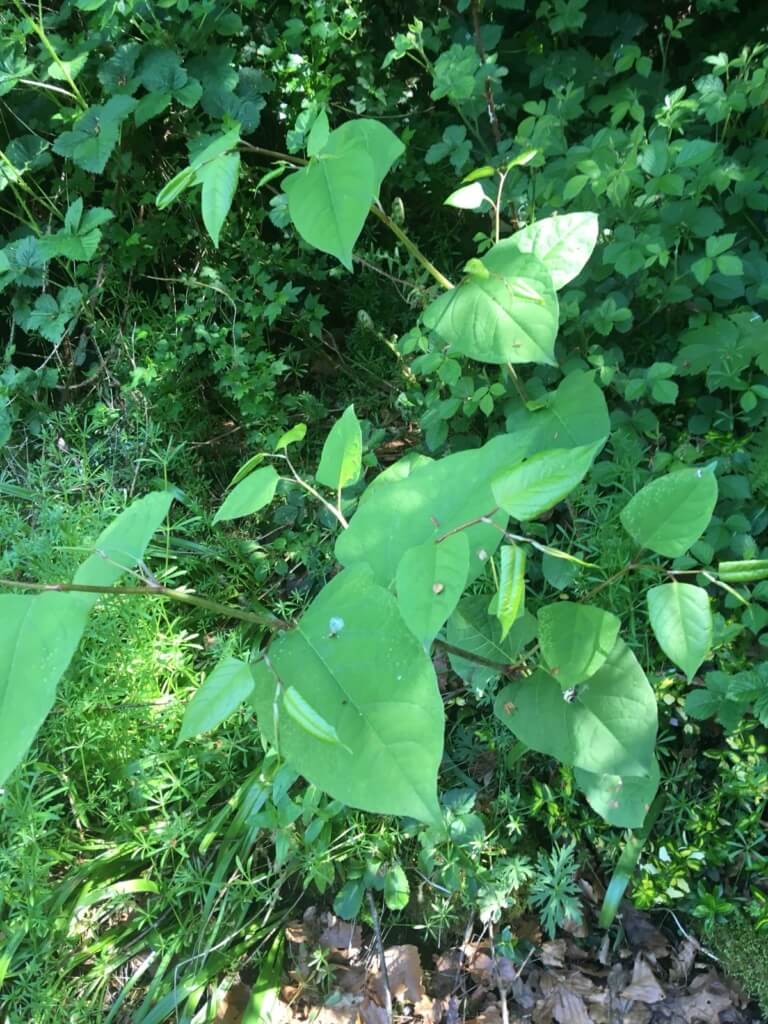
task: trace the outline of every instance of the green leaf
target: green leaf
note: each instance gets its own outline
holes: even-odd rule
[[[608,410],[602,390],[595,384],[593,372],[573,371],[562,380],[557,389],[537,400],[535,412],[527,408],[519,410],[507,418],[507,430],[511,433],[524,430],[532,435],[531,452],[594,444],[610,435],[611,425]]]
[[[580,194],[580,193],[589,182],[589,177],[584,174],[577,174],[568,179],[563,190],[563,199],[566,203]]]
[[[500,677],[504,666],[513,664],[525,646],[535,638],[537,630],[536,618],[524,611],[514,622],[502,641],[501,636],[501,627],[498,619],[488,613],[488,595],[479,594],[463,598],[448,622],[448,643],[499,665],[498,669],[488,665],[483,665],[449,652],[449,658],[452,669],[477,695],[481,694]]]
[[[363,877],[353,879],[347,879],[335,897],[333,904],[333,910],[336,915],[345,920],[354,920],[359,913],[365,893],[366,886]]]
[[[45,293],[37,297],[33,307],[25,319],[24,324],[25,329],[37,332],[49,341],[56,344],[60,341],[71,322],[79,311],[83,299],[79,289],[68,287],[59,290],[55,298],[50,293]]]
[[[573,700],[568,700],[557,681],[545,671],[539,670],[529,677],[505,687],[496,697],[495,714],[526,746],[556,758],[562,763],[600,774],[649,777],[652,773],[657,725],[657,706],[654,693],[639,664],[627,646],[620,639],[601,668],[578,688]]]
[[[155,48],[147,51],[138,74],[142,84],[149,93],[157,92],[170,93],[182,88],[187,81],[188,76],[182,65],[182,59],[176,51],[162,48]]]
[[[320,462],[316,474],[317,482],[334,490],[342,489],[358,480],[362,464],[362,436],[360,424],[355,414],[354,406],[350,405],[331,429],[322,450]]]
[[[545,265],[553,280],[555,287],[558,291],[579,274],[586,264],[596,245],[598,234],[598,218],[596,214],[586,212],[555,216],[538,221],[517,232],[499,244],[506,248],[516,248],[520,253],[533,254]]]
[[[525,574],[526,554],[525,549],[514,544],[501,546],[500,553],[499,588],[496,615],[501,626],[501,641],[504,641],[512,625],[524,611],[525,597]]]
[[[339,574],[325,587],[299,621],[296,628],[277,637],[268,647],[268,661],[254,665],[256,684],[251,700],[257,711],[261,732],[275,743],[275,705],[277,712],[280,752],[294,769],[333,797],[357,808],[377,813],[403,815],[433,823],[441,820],[436,790],[437,774],[443,750],[443,710],[432,662],[401,618],[393,595],[375,584],[370,568],[362,564]],[[282,695],[291,686],[316,709],[337,733],[340,743],[331,744],[311,735],[283,710],[283,699],[275,699],[278,678]]]
[[[275,451],[279,451],[285,449],[290,445],[304,439],[307,432],[307,426],[303,423],[298,423],[281,435],[275,447]]]
[[[717,499],[718,488],[712,467],[682,469],[652,481],[640,490],[623,509],[620,517],[623,526],[638,545],[670,558],[676,558],[684,554],[701,535],[709,524]]]
[[[490,204],[490,200],[486,195],[481,183],[478,180],[470,184],[464,185],[450,194],[446,200],[444,200],[444,204],[455,208],[467,210],[476,210],[485,202]]]
[[[240,157],[238,153],[223,154],[205,164],[197,171],[197,178],[202,184],[201,207],[204,224],[216,247],[218,248],[221,229],[231,206],[237,186],[240,166]]]
[[[155,202],[158,209],[163,210],[174,201],[180,194],[193,185],[197,184],[197,174],[193,167],[188,166],[184,168],[173,177],[160,191],[156,197]]]
[[[279,477],[273,466],[266,466],[253,472],[238,483],[228,495],[216,514],[213,520],[214,525],[219,522],[232,520],[253,514],[271,502],[274,497]]]
[[[702,257],[694,262],[691,266],[691,271],[699,284],[704,285],[711,275],[714,269],[714,261],[707,257]]]
[[[89,108],[77,121],[72,130],[61,133],[53,143],[53,150],[60,155],[71,158],[75,164],[87,171],[98,174],[102,173],[118,139],[120,124],[136,109],[137,101],[130,96],[116,95],[109,99],[106,104]]]
[[[45,593],[39,596],[0,595],[0,785],[4,784],[15,767],[19,764],[54,703],[57,685],[78,646],[94,601],[89,595]]]
[[[579,768],[574,769],[574,778],[577,785],[584,793],[590,805],[608,824],[616,827],[636,829],[642,826],[658,789],[660,781],[660,773],[658,763],[654,757],[650,767],[649,774],[646,778],[608,774],[601,775],[585,771]]]
[[[229,657],[219,663],[195,692],[185,711],[178,739],[179,742],[213,729],[228,717],[251,693],[255,684],[251,668],[247,663],[233,657]]]
[[[353,248],[360,234],[377,191],[376,167],[364,141],[358,141],[356,145],[340,146],[337,130],[332,133],[322,153],[311,160],[308,166],[286,177],[282,182],[283,188],[288,197],[288,211],[296,229],[303,239],[315,248],[334,256],[351,271]]]
[[[384,902],[389,910],[396,911],[404,909],[408,904],[410,897],[410,888],[406,874],[400,865],[396,864],[389,868],[384,878]]]
[[[743,275],[744,271],[744,266],[742,260],[734,254],[727,253],[716,258],[716,263],[717,269],[720,274],[730,277],[737,277]]]
[[[469,568],[469,543],[465,534],[461,531],[439,542],[429,541],[408,549],[400,560],[396,575],[397,600],[400,613],[405,623],[427,650],[437,633],[453,612],[466,585]]]
[[[558,302],[551,276],[545,266],[534,256],[522,254],[500,242],[480,261],[489,273],[487,278],[473,273],[454,288],[443,293],[428,306],[422,315],[423,324],[451,347],[451,351],[461,353],[479,361],[497,364],[533,362],[554,365],[554,346],[558,325]]]
[[[363,118],[348,121],[331,133],[325,150],[342,155],[347,152],[353,156],[363,148],[373,164],[375,196],[378,196],[381,183],[395,161],[402,155],[405,147],[399,138],[382,123],[373,119]]]
[[[322,151],[328,140],[330,133],[330,128],[327,114],[324,109],[319,112],[316,118],[309,133],[307,140],[307,153],[309,157],[315,156]]]
[[[44,593],[39,596],[0,595],[0,786],[21,760],[54,703],[57,685],[78,646],[90,612],[98,599],[98,594],[74,594]],[[110,524],[95,542],[96,554],[89,557],[77,571],[73,582],[77,584],[111,586],[126,569],[133,568],[142,557],[147,543],[167,513],[173,496],[157,493],[136,501]]]
[[[676,581],[651,588],[647,593],[647,599],[651,626],[661,648],[674,664],[681,668],[690,682],[711,649],[713,637],[713,622],[709,598],[705,589],[696,586]]]
[[[170,92],[151,92],[142,97],[137,106],[134,112],[134,120],[136,125],[140,126],[157,116],[169,107],[171,102],[172,96]]]
[[[564,690],[587,679],[600,669],[615,647],[620,627],[620,619],[615,615],[599,607],[567,601],[561,601],[542,607],[538,613],[540,649],[549,671]]]
[[[99,535],[93,546],[94,553],[79,567],[73,581],[78,584],[105,586],[112,586],[125,571],[133,569],[141,560],[148,544],[167,516],[173,499],[172,492],[153,492],[135,501],[123,512]]]
[[[344,566],[364,561],[373,568],[377,581],[386,587],[393,581],[399,562],[408,548],[427,542],[471,520],[488,514],[496,506],[489,482],[498,467],[518,460],[526,450],[524,435],[513,437],[497,437],[481,449],[454,454],[433,462],[411,466],[409,474],[396,479],[388,469],[389,481],[380,483],[378,477],[365,494],[347,529],[340,534],[336,543],[336,557]],[[495,526],[478,523],[465,530],[470,546],[470,581],[481,572],[501,541],[501,535]],[[492,518],[497,526],[505,527],[508,517],[503,513],[496,513]]]
[[[581,481],[590,469],[596,455],[605,443],[601,440],[594,444],[568,449],[558,449],[538,453],[522,461],[515,466],[498,474],[492,482],[494,496],[499,506],[515,519],[522,521],[534,519],[563,500]]]
[[[258,977],[252,987],[249,998],[240,1020],[240,1024],[277,1024],[281,1017],[283,1006],[280,998],[284,956],[284,931],[279,929],[264,959],[261,964]]]

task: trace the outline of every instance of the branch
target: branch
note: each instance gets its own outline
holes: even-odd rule
[[[491,668],[506,676],[514,676],[524,667],[522,663],[506,663],[494,661],[457,646],[451,644],[441,639],[435,639],[433,642],[447,652],[468,661],[487,667]]]
[[[110,595],[115,596],[152,596],[170,599],[232,618],[264,626],[276,630],[287,630],[293,628],[291,623],[270,614],[251,612],[229,605],[224,604],[181,590],[168,588],[160,584],[149,584],[145,586],[106,586],[64,583],[49,584],[20,582],[15,580],[0,579],[0,586],[22,590],[42,592],[82,593]]]

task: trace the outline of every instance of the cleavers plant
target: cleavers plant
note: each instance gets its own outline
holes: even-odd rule
[[[173,493],[155,492],[134,503],[100,536],[71,583],[2,583],[24,592],[0,596],[0,784],[21,759],[55,700],[56,685],[77,647],[89,613],[100,594],[143,594],[182,601],[259,626],[259,638],[249,662],[228,658],[213,671],[188,706],[179,741],[216,726],[244,700],[252,703],[261,735],[287,764],[329,795],[354,807],[436,823],[442,819],[437,784],[443,748],[444,714],[432,654],[441,647],[473,693],[495,693],[494,714],[521,744],[574,767],[576,781],[595,810],[614,826],[642,827],[658,787],[656,698],[639,661],[621,635],[622,622],[596,600],[606,584],[633,571],[654,582],[646,592],[650,625],[663,652],[691,680],[712,649],[713,623],[708,587],[719,586],[744,601],[739,586],[768,576],[765,562],[726,563],[718,573],[674,566],[707,530],[718,496],[714,463],[679,469],[653,479],[625,502],[620,523],[638,550],[632,559],[579,600],[558,600],[526,611],[526,564],[534,557],[585,565],[576,555],[542,544],[529,525],[561,503],[592,471],[611,435],[611,418],[596,372],[568,372],[556,389],[526,404],[513,429],[478,447],[434,459],[412,453],[367,482],[362,480],[363,434],[352,406],[338,419],[325,442],[314,480],[296,471],[288,449],[304,440],[307,427],[299,423],[279,439],[274,451],[256,453],[239,472],[215,519],[222,523],[255,514],[274,499],[278,485],[302,488],[339,522],[335,553],[340,569],[294,623],[261,608],[234,608],[160,583],[143,562],[145,548],[168,514]],[[351,268],[353,249],[371,210],[443,289],[421,313],[421,328],[444,355],[507,367],[511,387],[520,388],[516,364],[557,365],[558,291],[582,271],[599,237],[597,216],[578,212],[535,221],[467,262],[456,286],[432,264],[379,203],[379,188],[405,147],[387,127],[371,119],[352,120],[332,132],[322,111],[307,134],[307,160],[264,152],[276,162],[268,177],[282,175],[288,211],[299,236]],[[239,130],[234,126],[213,139],[157,196],[160,207],[199,184],[205,225],[217,241],[236,186]],[[524,154],[469,176],[466,187],[498,177],[528,159]],[[84,244],[81,207],[71,215]],[[125,572],[138,577],[131,586],[116,585]]]

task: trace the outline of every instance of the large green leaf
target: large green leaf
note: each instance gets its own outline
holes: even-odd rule
[[[652,481],[640,490],[622,510],[621,521],[625,529],[640,546],[670,558],[682,556],[702,534],[708,525],[717,500],[718,488],[713,468],[682,469]]]
[[[560,383],[556,390],[529,404],[529,408],[521,408],[508,417],[506,426],[509,433],[525,430],[531,434],[533,451],[582,446],[595,443],[609,435],[611,427],[608,410],[603,392],[594,382],[594,372],[572,371]]]
[[[629,648],[620,639],[601,668],[578,688],[572,699],[567,699],[556,679],[542,669],[520,682],[510,684],[498,694],[495,704],[496,715],[524,744],[561,762],[598,774],[648,777],[652,770],[657,724],[657,706],[654,693],[639,664]]]
[[[228,495],[214,517],[213,523],[232,520],[253,514],[271,502],[274,496],[279,479],[278,474],[272,465],[255,470],[237,484]]]
[[[353,250],[378,189],[376,167],[366,145],[362,140],[338,147],[338,137],[334,131],[321,154],[311,160],[309,165],[283,179],[282,186],[288,197],[288,211],[296,229],[303,239],[315,248],[334,256],[351,271]]]
[[[133,502],[99,535],[93,546],[94,553],[79,567],[74,577],[75,584],[112,586],[125,571],[134,568],[141,560],[148,544],[168,514],[173,498],[172,492],[153,492]]]
[[[661,648],[674,664],[681,668],[690,681],[709,653],[713,638],[713,622],[709,596],[704,588],[675,581],[651,588],[647,593],[647,599],[651,626]]]
[[[194,694],[186,709],[178,738],[179,742],[215,728],[237,708],[252,692],[255,684],[251,667],[246,663],[234,657],[228,657],[217,664]]]
[[[357,481],[360,474],[362,462],[362,436],[360,424],[356,416],[353,405],[350,405],[334,425],[329,433],[322,450],[320,462],[316,474],[317,481],[323,485],[336,490],[343,488]]]
[[[324,791],[352,806],[379,813],[406,815],[431,823],[440,819],[436,787],[443,746],[443,708],[432,663],[421,645],[402,621],[394,596],[375,584],[371,570],[366,566],[356,566],[339,574],[325,587],[299,621],[297,628],[277,637],[269,646],[267,659],[254,667],[256,685],[252,697],[262,732],[275,743],[274,717],[278,717],[278,748],[291,766]],[[335,731],[338,742],[321,739],[285,710],[285,695],[289,689]],[[281,691],[276,701],[277,680]]]
[[[591,467],[595,457],[604,444],[604,439],[594,444],[572,448],[540,452],[499,473],[492,481],[492,489],[497,502],[512,517],[521,521],[531,520],[559,503],[579,484]]]
[[[0,786],[21,760],[54,702],[57,685],[77,648],[91,610],[98,599],[98,594],[52,593],[36,596],[0,595]],[[126,571],[139,562],[151,537],[167,513],[172,497],[169,493],[155,493],[134,502],[95,540],[94,553],[81,565],[75,576],[75,582],[82,585],[110,586]]]
[[[488,595],[481,594],[464,597],[449,620],[447,634],[449,644],[489,661],[497,663],[499,668],[478,663],[449,652],[449,658],[452,669],[477,695],[484,693],[501,675],[503,666],[513,664],[526,645],[535,638],[537,630],[537,620],[527,611],[518,616],[503,638],[501,624],[488,610]]]
[[[515,233],[498,245],[505,248],[512,248],[522,253],[535,255],[546,267],[552,277],[556,289],[560,289],[580,273],[595,247],[598,233],[598,219],[596,213],[582,212],[551,217],[536,222]]]
[[[558,301],[552,280],[546,268],[536,257],[523,255],[515,250],[501,250],[499,243],[480,262],[488,274],[472,273],[455,288],[443,293],[428,306],[422,317],[424,325],[457,352],[482,362],[498,364],[535,362],[555,366],[554,345],[558,327]]]
[[[409,628],[427,650],[439,630],[454,610],[466,584],[470,561],[469,544],[466,534],[462,532],[446,538],[439,543],[429,541],[411,548],[405,552],[397,568],[396,579],[397,598],[401,616]]]
[[[365,561],[373,568],[377,581],[386,587],[391,583],[403,554],[411,547],[430,541],[473,519],[487,515],[497,506],[489,483],[499,467],[516,462],[526,451],[524,435],[517,437],[497,437],[480,449],[458,453],[415,468],[406,476],[379,484],[375,481],[361,502],[347,529],[340,534],[336,544],[336,556],[343,566]],[[506,526],[507,516],[499,512],[493,516],[494,526],[478,523],[465,530],[470,546],[470,581],[483,571],[487,559],[498,548],[502,535],[497,528]]]
[[[539,627],[539,641],[542,655],[547,664],[550,674],[555,677],[562,688],[567,689],[593,675],[603,664],[614,648],[620,628],[620,619],[615,615],[599,607],[567,601],[560,601],[542,607],[538,613]]]
[[[236,191],[240,166],[240,157],[238,153],[227,153],[205,163],[197,171],[197,180],[202,183],[201,204],[202,216],[207,232],[218,249],[221,229],[231,206]]]
[[[574,776],[577,785],[584,793],[590,805],[607,823],[616,827],[637,829],[642,826],[655,796],[660,782],[660,773],[658,763],[654,756],[647,777],[624,777],[613,774],[595,774],[579,768],[574,769]]]
[[[78,646],[91,608],[95,600],[86,595],[46,593],[39,596],[0,595],[0,786],[23,757],[54,703],[57,685]]]
[[[341,154],[348,150],[353,154],[363,147],[371,160],[374,170],[375,195],[378,195],[381,183],[395,161],[404,151],[404,145],[392,131],[380,122],[372,119],[361,118],[348,121],[330,134],[323,152],[330,151]]]

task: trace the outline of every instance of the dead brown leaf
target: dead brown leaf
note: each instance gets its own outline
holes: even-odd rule
[[[566,953],[566,941],[563,939],[555,939],[543,943],[541,947],[541,952],[539,958],[541,963],[545,966],[557,968],[563,967]]]
[[[643,954],[638,954],[635,959],[631,981],[629,985],[622,990],[621,995],[624,999],[637,1001],[647,1004],[652,1004],[662,1001],[665,997],[665,993],[655,976]]]
[[[666,938],[652,923],[648,915],[636,909],[629,903],[625,901],[622,905],[622,921],[627,938],[633,949],[645,952],[652,961],[669,956],[669,946]]]
[[[329,914],[329,921],[320,933],[318,941],[320,946],[350,952],[359,950],[362,946],[362,928],[357,924],[339,919]]]
[[[710,971],[694,979],[689,986],[688,994],[679,996],[671,1002],[674,1008],[688,1024],[719,1024],[720,1013],[733,1005],[732,995],[721,980]]]

